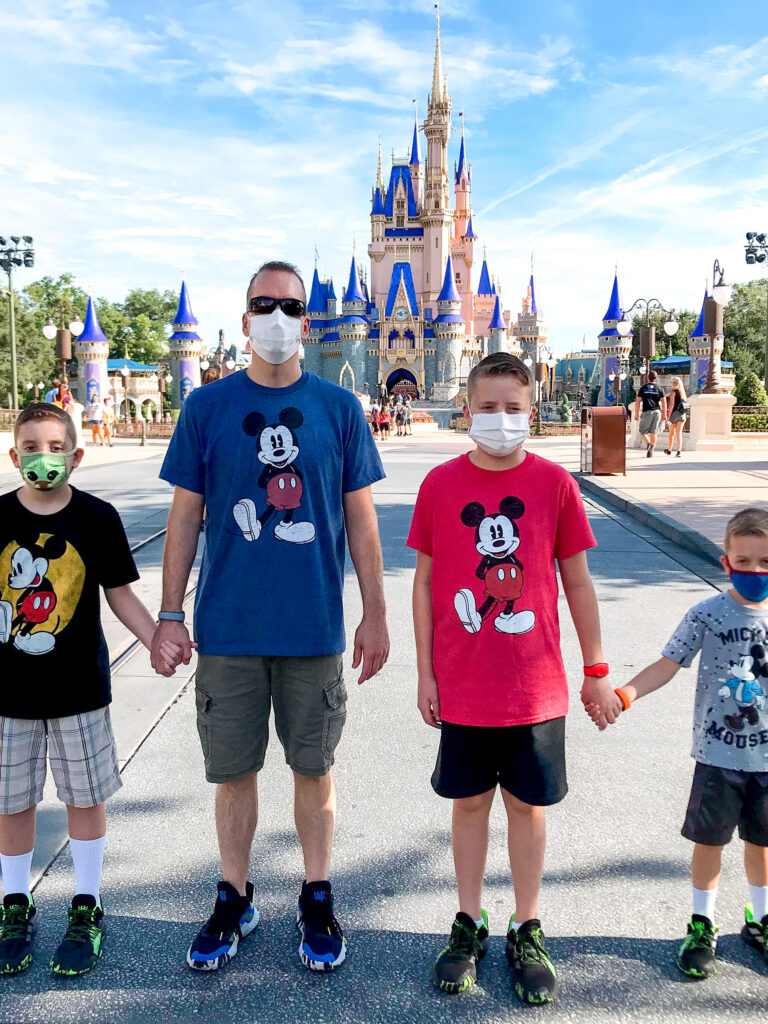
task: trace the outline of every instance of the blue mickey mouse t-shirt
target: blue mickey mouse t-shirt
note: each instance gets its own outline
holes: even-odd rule
[[[205,548],[196,597],[194,634],[200,654],[215,655],[311,656],[343,653],[345,646],[342,600],[345,548],[342,496],[381,480],[385,474],[360,402],[353,393],[306,372],[291,387],[271,388],[256,384],[243,370],[193,391],[185,401],[159,476],[166,481],[205,496]]]

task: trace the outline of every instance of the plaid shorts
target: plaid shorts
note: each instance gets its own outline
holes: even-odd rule
[[[101,804],[122,786],[111,722],[109,706],[97,710],[66,717],[46,719],[23,719],[0,716],[0,814],[20,813],[42,801],[46,774],[46,760],[48,756],[59,799],[66,805],[85,808]]]

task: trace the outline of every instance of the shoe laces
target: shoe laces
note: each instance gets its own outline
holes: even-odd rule
[[[540,928],[535,928],[524,932],[518,931],[516,934],[516,941],[517,953],[521,961],[528,963],[535,963],[544,964],[547,960],[547,955],[543,943],[543,935]]]
[[[67,929],[62,942],[75,942],[92,941],[98,930],[95,925],[95,918],[96,908],[78,906],[68,908],[68,917],[69,921]]]
[[[711,949],[713,941],[713,935],[712,930],[702,921],[691,921],[688,926],[688,932],[685,942],[686,947],[690,949],[702,948]]]
[[[214,911],[205,926],[204,931],[210,934],[216,934],[220,935],[238,929],[243,910],[243,906],[232,902],[227,902],[217,899]]]
[[[478,955],[481,945],[477,931],[472,929],[466,924],[461,921],[454,921],[448,945],[450,952],[464,954]]]
[[[308,932],[316,934],[320,933],[332,936],[341,936],[341,930],[330,906],[324,902],[310,903],[307,909],[302,908],[302,916]]]
[[[30,905],[13,904],[9,906],[0,908],[0,938],[5,940],[25,937],[29,920]]]

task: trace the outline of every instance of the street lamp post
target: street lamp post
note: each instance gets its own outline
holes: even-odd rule
[[[61,361],[61,383],[68,383],[67,363],[72,357],[72,336],[76,338],[83,332],[84,326],[77,313],[67,327],[57,328],[54,318],[49,316],[42,330],[44,336],[49,340],[56,339],[55,352],[55,357]]]
[[[129,410],[128,393],[127,389],[130,376],[130,369],[126,363],[120,371],[123,378],[123,384],[125,411],[124,419],[127,428],[129,421]]]
[[[639,344],[640,355],[644,362],[644,382],[647,383],[649,370],[649,362],[655,355],[655,329],[650,320],[651,310],[667,313],[668,317],[664,324],[664,331],[670,340],[678,332],[679,324],[673,310],[666,309],[659,300],[654,298],[647,300],[641,298],[637,300],[624,311],[624,321],[629,321],[629,314],[636,308],[645,308],[645,325],[640,329]]]
[[[28,268],[34,267],[34,250],[32,246],[33,240],[32,236],[10,236],[10,241],[4,237],[0,235],[0,266],[8,274],[10,341],[11,369],[11,388],[13,407],[18,408],[18,382],[15,327],[15,315],[12,278],[12,267],[21,266]]]
[[[764,263],[768,257],[768,240],[765,233],[748,232],[746,236],[747,242],[745,259],[747,264]],[[768,279],[766,279],[766,300],[767,305],[766,328],[766,343],[764,373],[764,384],[768,389]]]
[[[705,385],[702,389],[702,394],[720,394],[723,390],[720,378],[720,368],[715,359],[715,337],[723,335],[723,308],[730,298],[732,287],[725,282],[724,271],[720,266],[719,261],[715,260],[713,268],[712,283],[712,294],[706,298],[704,306],[704,336],[710,338],[709,366]]]

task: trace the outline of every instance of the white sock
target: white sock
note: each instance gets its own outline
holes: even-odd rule
[[[475,919],[474,922],[477,928],[484,927],[485,923],[482,917],[479,919]]]
[[[510,924],[511,928],[515,931],[519,930],[523,922],[519,922],[515,920],[512,920]]]
[[[100,900],[100,884],[105,844],[105,835],[100,838],[88,841],[74,839],[70,837],[69,843],[75,871],[76,881],[76,895],[88,894],[92,895],[98,904]]]
[[[20,893],[30,896],[29,882],[33,855],[33,849],[26,854],[10,856],[0,854],[0,864],[5,895]]]
[[[717,887],[710,890],[701,890],[692,885],[693,901],[693,913],[697,915],[707,917],[714,926],[715,920],[715,908],[718,891]]]
[[[753,906],[753,911],[755,919],[759,922],[768,914],[768,887],[764,886],[757,886],[749,883],[750,900]]]

